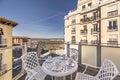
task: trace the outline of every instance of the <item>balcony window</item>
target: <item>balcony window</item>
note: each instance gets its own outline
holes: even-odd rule
[[[109,21],[108,31],[117,31],[117,20],[112,20],[114,21]]]
[[[82,8],[82,10],[85,10],[85,5],[83,5]]]
[[[72,43],[75,43],[76,41],[76,37],[74,36],[72,36]]]
[[[71,34],[75,34],[76,32],[76,28],[74,27],[72,27],[71,32]]]
[[[87,21],[87,15],[83,15],[84,22],[85,21]]]
[[[98,12],[94,12],[93,15],[93,20],[97,20],[98,18]]]

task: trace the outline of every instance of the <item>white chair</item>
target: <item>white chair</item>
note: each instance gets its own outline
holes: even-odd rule
[[[69,51],[70,53],[70,57],[77,62],[78,62],[78,55],[79,51],[78,50],[74,48],[70,48]]]
[[[23,66],[24,70],[25,69],[27,73],[26,79],[24,80],[44,80],[45,76],[46,78],[46,74],[42,69],[42,68],[39,63],[38,57],[36,52],[29,52],[25,54],[20,58],[22,58]]]
[[[112,61],[108,60],[105,60],[100,68],[100,69],[96,76],[92,76],[90,75],[78,72],[77,73],[75,80],[113,80],[119,73],[115,65]]]

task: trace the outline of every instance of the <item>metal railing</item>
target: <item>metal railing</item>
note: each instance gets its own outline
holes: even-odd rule
[[[114,31],[118,31],[118,26],[112,26],[110,27],[109,25],[107,31],[110,32]]]
[[[107,13],[108,17],[111,17],[119,15],[118,14],[118,10],[114,10],[116,11],[112,11]]]
[[[83,34],[87,34],[87,29],[85,30],[80,30],[80,33]]]

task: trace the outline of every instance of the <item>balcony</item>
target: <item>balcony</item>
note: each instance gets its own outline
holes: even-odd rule
[[[114,10],[116,11],[112,11],[107,13],[108,17],[113,17],[118,15],[118,10]]]
[[[90,18],[88,18],[82,19],[84,18],[80,19],[80,22],[85,23],[91,21]]]
[[[107,32],[108,31],[109,32],[118,31],[118,26],[108,26]]]
[[[80,40],[81,41],[79,42],[83,44],[89,42],[86,40]]]
[[[6,66],[7,66],[5,63],[4,65],[0,67],[0,76],[1,76],[7,72]]]
[[[91,30],[91,34],[98,34],[99,32],[99,28],[96,29],[92,28]]]
[[[98,44],[99,42],[99,40],[91,40],[91,44]]]
[[[98,21],[99,20],[99,16],[93,16],[89,18],[91,19],[89,20],[94,21]]]
[[[80,34],[87,34],[87,29],[85,30],[80,30]]]
[[[112,46],[117,46],[118,45],[118,41],[107,41],[107,45]]]
[[[7,46],[7,39],[2,39],[0,44],[0,48],[8,47]]]

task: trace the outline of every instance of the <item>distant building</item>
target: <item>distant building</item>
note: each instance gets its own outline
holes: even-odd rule
[[[7,19],[3,17],[0,17],[0,80],[12,80],[12,28],[16,26],[17,24],[18,26],[18,23],[14,21]]]
[[[24,45],[24,42],[27,42],[27,45],[30,46],[31,41],[29,37],[25,36],[13,36],[12,41],[13,41],[13,45],[22,45],[20,46]]]
[[[65,28],[64,26],[65,32],[65,41],[68,42],[74,43],[76,42],[85,43],[89,43],[94,44],[101,43],[109,45],[115,45],[120,44],[120,0],[78,0],[78,4],[76,9],[69,11],[69,12],[65,17]]]
[[[31,42],[32,48],[38,47],[37,46],[40,42],[41,48],[43,48],[48,50],[51,49],[63,49],[64,47],[64,39],[62,38],[47,38],[49,39],[43,38],[31,38]]]

